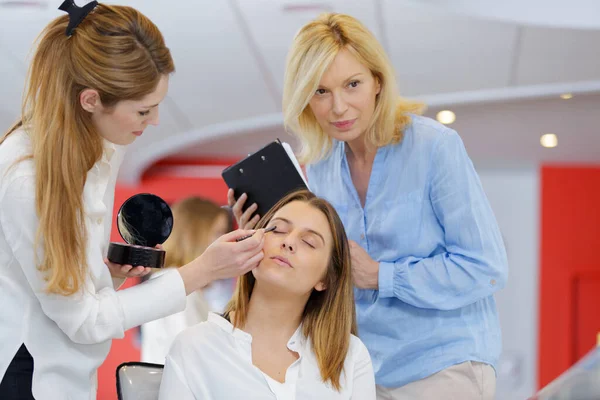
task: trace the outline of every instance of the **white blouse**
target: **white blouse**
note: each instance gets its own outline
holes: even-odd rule
[[[266,375],[252,363],[251,335],[239,329],[235,329],[231,323],[217,314],[210,313],[207,321],[199,324],[185,331],[177,337],[167,357],[159,395],[160,400],[174,399],[183,400],[201,399],[206,400],[237,399],[252,399],[303,400],[308,399],[331,400],[345,399],[366,400],[375,399],[375,382],[370,356],[364,344],[356,337],[352,335],[343,373],[340,377],[341,391],[337,391],[322,381],[316,357],[309,339],[304,337],[299,327],[288,342],[288,348],[301,356],[286,370],[285,383],[277,382]]]
[[[104,263],[110,232],[114,192],[118,167],[123,157],[124,148],[107,143],[102,159],[88,172],[83,195],[88,238],[87,247],[88,276],[81,291],[71,297],[46,293],[44,276],[36,267],[34,243],[38,221],[35,209],[35,173],[33,161],[28,160],[13,164],[21,157],[31,153],[30,139],[22,128],[11,134],[0,147],[0,302],[0,380],[18,349],[24,343],[34,359],[33,394],[37,400],[67,400],[96,399],[96,371],[108,354],[113,338],[123,338],[125,330],[182,310],[185,305],[185,288],[180,275],[176,270],[163,274],[160,278],[117,292],[109,271]],[[42,249],[37,250],[38,259],[42,259]]]

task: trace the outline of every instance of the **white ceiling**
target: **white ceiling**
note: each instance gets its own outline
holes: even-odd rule
[[[458,114],[455,124],[476,164],[512,165],[516,163],[563,162],[600,162],[600,146],[595,121],[600,99],[600,1],[572,0],[569,4],[559,0],[507,0],[502,2],[459,0],[448,1],[438,0],[249,0],[182,0],[176,3],[156,0],[123,0],[118,3],[137,7],[155,22],[162,31],[175,59],[177,71],[171,80],[169,96],[161,107],[161,125],[150,129],[131,147],[120,177],[123,182],[134,183],[148,167],[158,160],[167,156],[190,157],[206,156],[235,157],[254,151],[275,137],[290,140],[281,125],[281,95],[285,57],[294,33],[305,23],[324,10],[349,13],[364,22],[385,46],[396,69],[402,95],[424,99],[430,106],[430,116],[438,109],[451,108]],[[61,14],[56,8],[61,1],[43,0],[35,7],[14,7],[18,0],[4,3],[0,0],[0,126],[7,127],[18,115],[29,47],[46,22]],[[559,148],[549,150],[539,147],[539,135],[548,132],[559,134]],[[576,97],[567,101],[557,98],[561,92],[574,92]]]
[[[477,18],[512,22],[525,25],[586,29],[600,29],[600,3],[596,0],[571,0],[567,2],[551,0],[504,0],[500,1],[494,0],[395,0],[404,6],[410,6],[433,10],[441,10],[447,13],[466,15]]]

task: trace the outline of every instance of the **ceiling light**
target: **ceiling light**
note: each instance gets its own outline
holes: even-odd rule
[[[313,4],[305,3],[296,3],[292,2],[292,3],[283,5],[283,12],[319,12],[330,11],[334,8],[330,4],[326,3],[311,3]]]
[[[32,1],[24,0],[0,0],[0,8],[4,8],[21,9],[19,8],[27,9],[25,8],[34,9],[45,9],[49,7],[46,1],[38,1],[30,0]]]
[[[540,142],[543,147],[549,148],[553,148],[557,146],[557,141],[558,143],[557,136],[554,134],[551,133],[547,134],[541,135]]]
[[[444,110],[437,113],[436,118],[440,123],[445,124],[451,124],[456,120],[456,116],[455,113],[449,110]]]
[[[573,95],[570,93],[563,93],[565,94],[561,94],[560,97],[561,99],[566,100],[573,98]]]

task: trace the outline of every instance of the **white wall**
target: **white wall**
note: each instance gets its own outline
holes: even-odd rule
[[[537,167],[508,169],[479,168],[478,172],[487,195],[498,221],[507,249],[509,265],[509,279],[506,287],[496,295],[503,336],[503,354],[498,370],[497,399],[504,400],[525,399],[532,395],[537,387],[538,287],[539,224],[540,205],[539,186],[539,171]]]

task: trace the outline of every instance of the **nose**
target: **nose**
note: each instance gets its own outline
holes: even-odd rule
[[[340,116],[344,114],[347,110],[348,106],[344,98],[342,93],[337,92],[333,92],[333,110],[334,114]]]
[[[283,250],[287,250],[293,253],[294,251],[295,253],[295,245],[292,244],[292,241],[289,236],[282,242],[281,247]]]

